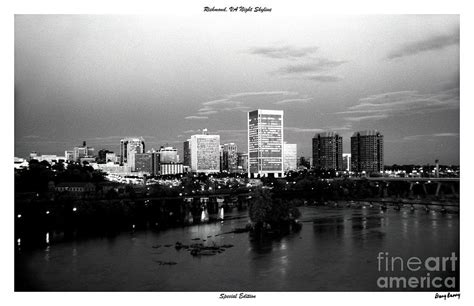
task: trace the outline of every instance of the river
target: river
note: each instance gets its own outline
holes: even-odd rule
[[[51,244],[43,249],[17,252],[15,258],[15,287],[17,291],[213,291],[223,292],[244,291],[365,291],[386,290],[378,287],[377,280],[385,273],[378,271],[377,255],[382,252],[405,259],[416,256],[422,259],[431,256],[450,256],[452,252],[459,254],[459,214],[426,212],[420,208],[414,211],[405,207],[400,211],[390,208],[385,212],[369,207],[363,208],[322,207],[300,207],[302,230],[276,240],[253,241],[247,233],[236,233],[222,234],[245,226],[248,222],[248,212],[234,210],[226,215],[232,220],[157,231],[147,230],[123,233],[113,238],[97,238]],[[193,257],[186,249],[176,250],[174,246],[177,241],[186,244],[199,242],[196,238],[208,245],[232,244],[233,246],[214,256]],[[456,270],[442,275],[455,277],[457,289],[459,280],[459,265]],[[420,275],[425,275],[427,271],[420,271]]]

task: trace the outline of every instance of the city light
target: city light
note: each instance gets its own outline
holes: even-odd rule
[[[76,210],[77,212],[77,208],[75,206],[72,210],[75,212]]]

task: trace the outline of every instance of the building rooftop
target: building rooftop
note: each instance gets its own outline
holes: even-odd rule
[[[316,133],[313,138],[317,138],[319,134],[320,137],[331,137],[340,136],[339,133],[335,132],[331,132],[333,131],[329,132],[326,132]]]
[[[360,136],[384,136],[377,130],[366,130],[364,131],[358,131],[353,133],[352,137],[356,137],[359,133]]]

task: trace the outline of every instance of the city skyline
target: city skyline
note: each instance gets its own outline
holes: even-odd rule
[[[16,15],[15,20],[15,156],[24,157],[31,151],[55,154],[78,145],[85,139],[92,148],[117,150],[120,139],[132,134],[144,137],[148,148],[157,148],[166,144],[178,148],[182,157],[182,143],[205,126],[213,133],[221,135],[221,143],[236,143],[240,151],[247,152],[245,113],[254,108],[285,110],[285,141],[298,144],[298,156],[311,156],[311,139],[316,132],[338,132],[343,138],[343,153],[350,153],[350,136],[356,131],[377,129],[384,134],[385,164],[431,164],[438,158],[442,164],[459,164],[459,15],[421,16],[417,15],[357,16],[323,16],[319,19],[282,20],[281,27],[274,26],[279,17],[272,16],[272,23],[263,16],[237,28],[232,21],[218,29],[211,26],[213,17],[199,15],[187,21],[179,18],[159,20],[150,16],[114,16],[62,15],[38,16]],[[269,35],[254,37],[246,35],[246,29],[257,25]]]

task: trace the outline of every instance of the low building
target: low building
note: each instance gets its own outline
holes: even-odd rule
[[[46,155],[30,154],[30,160],[37,160],[38,162],[45,161],[51,164],[57,163],[61,161],[66,161],[66,158],[63,156],[52,155],[50,154]]]
[[[184,173],[184,168],[183,163],[167,163],[165,164],[160,164],[160,174],[163,175],[171,175],[180,174]]]
[[[117,164],[112,163],[109,163],[105,164],[94,164],[92,165],[94,169],[102,170],[102,171],[107,173],[110,174],[119,174],[126,175],[126,174],[130,175],[131,173],[131,167],[126,165],[121,166]]]
[[[96,159],[93,157],[83,157],[79,159],[80,164],[83,165],[85,163],[91,164],[95,164],[96,163]]]
[[[27,160],[23,158],[14,157],[14,168],[17,169],[28,168],[29,164]]]
[[[119,159],[116,154],[112,152],[113,153],[106,153],[105,158],[105,163],[118,163],[119,161]]]
[[[55,186],[55,191],[60,193],[65,192],[75,193],[80,194],[89,193],[93,193],[97,190],[94,184],[89,182],[65,182],[63,183],[59,183],[59,184]]]

